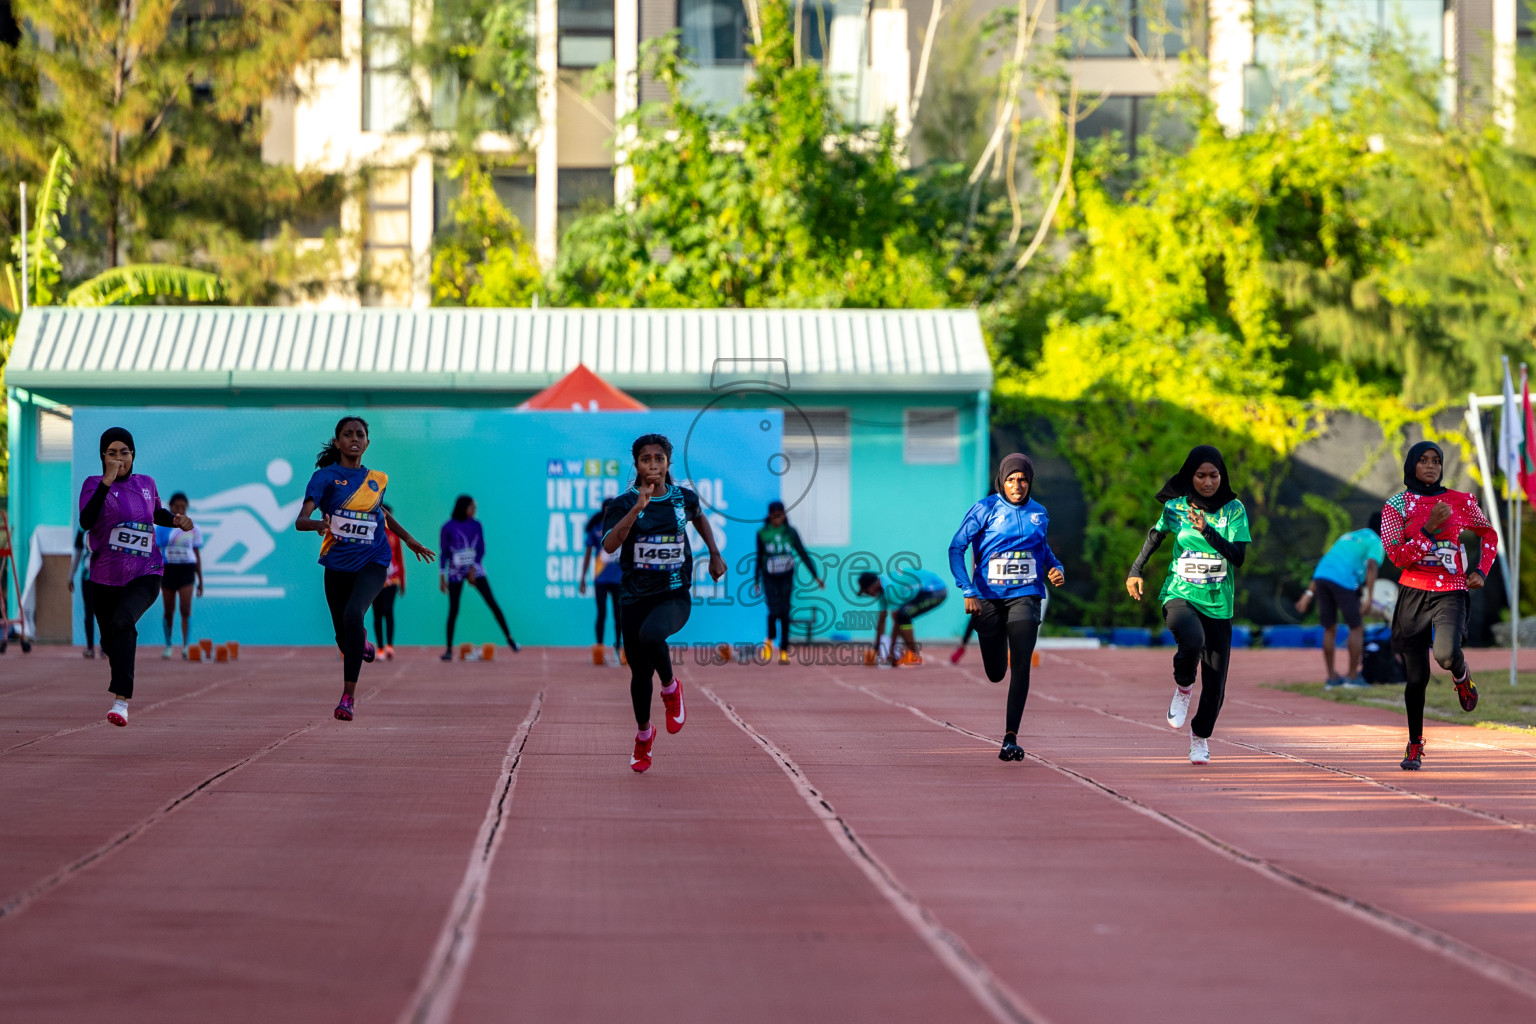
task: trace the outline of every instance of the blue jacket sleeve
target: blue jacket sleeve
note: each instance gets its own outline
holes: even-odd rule
[[[1046,542],[1042,544],[1043,549],[1045,556],[1046,569],[1064,569],[1063,565]]]
[[[966,565],[965,554],[982,527],[981,518],[977,515],[979,504],[972,506],[953,538],[949,547],[949,565],[956,584],[966,598],[976,596],[974,584]]]

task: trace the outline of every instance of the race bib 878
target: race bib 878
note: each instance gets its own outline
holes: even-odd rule
[[[152,553],[154,546],[154,531],[151,524],[145,523],[130,522],[119,524],[111,528],[108,538],[108,548],[112,551],[144,557],[148,557]]]

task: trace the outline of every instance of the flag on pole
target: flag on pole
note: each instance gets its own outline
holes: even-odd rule
[[[1520,489],[1526,446],[1525,422],[1515,399],[1508,357],[1503,357],[1503,396],[1498,459],[1498,469],[1504,477],[1508,495],[1517,495]]]
[[[1525,443],[1523,447],[1519,480],[1527,499],[1536,507],[1536,452],[1532,449],[1536,441],[1536,419],[1533,414],[1529,390],[1527,365],[1521,364],[1521,401]]]

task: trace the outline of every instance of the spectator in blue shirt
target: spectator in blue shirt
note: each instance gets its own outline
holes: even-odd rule
[[[1298,613],[1305,615],[1315,597],[1324,634],[1322,650],[1328,676],[1326,686],[1365,687],[1369,685],[1360,673],[1364,634],[1361,605],[1361,589],[1369,596],[1376,581],[1378,569],[1384,557],[1384,548],[1380,537],[1381,513],[1377,512],[1372,515],[1367,528],[1346,533],[1335,542],[1316,566],[1311,584],[1296,603]],[[1349,628],[1348,641],[1349,666],[1348,675],[1341,678],[1336,671],[1336,626],[1340,614]]]

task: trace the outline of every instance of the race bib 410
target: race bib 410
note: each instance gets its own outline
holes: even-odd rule
[[[640,537],[635,540],[633,548],[633,566],[638,569],[670,571],[681,568],[684,562],[684,539],[681,534],[671,535],[652,534]]]
[[[370,543],[374,541],[379,524],[371,512],[365,513],[348,510],[338,510],[330,514],[330,533],[338,541],[349,543]]]
[[[121,523],[111,528],[108,538],[108,547],[111,551],[143,557],[147,557],[152,553],[154,546],[154,532],[152,524],[142,523]]]

